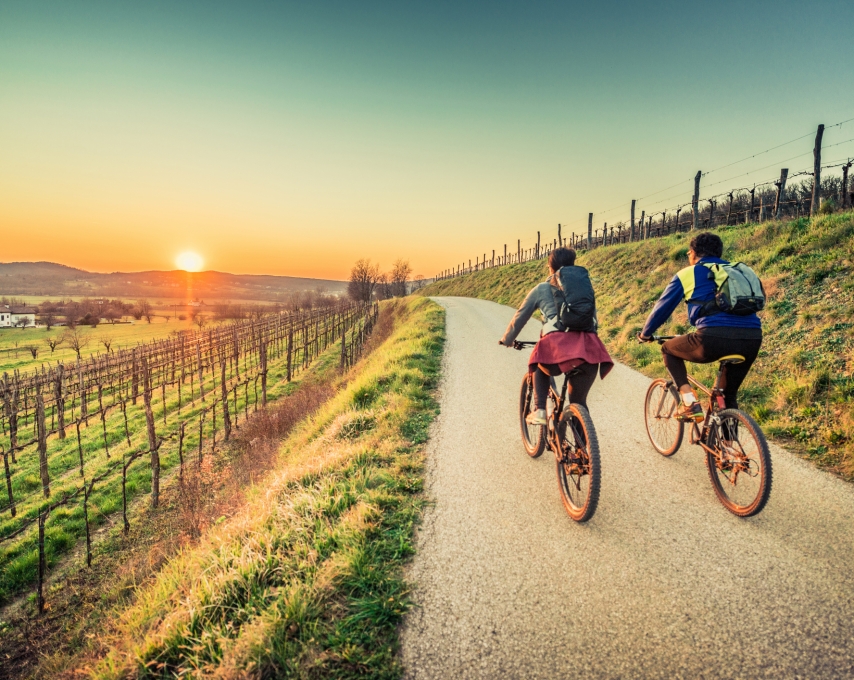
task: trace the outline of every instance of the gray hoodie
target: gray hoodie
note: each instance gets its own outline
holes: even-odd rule
[[[531,290],[509,324],[500,342],[507,347],[512,347],[513,342],[536,310],[540,310],[545,320],[541,333],[541,337],[549,333],[558,331],[558,313],[551,284],[548,280],[539,284]]]

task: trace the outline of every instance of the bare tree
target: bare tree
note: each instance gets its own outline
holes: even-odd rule
[[[193,323],[201,330],[206,324],[206,317],[200,313],[196,313],[193,319]]]
[[[120,315],[120,313],[110,306],[104,310],[103,314],[103,318],[112,324],[115,324]]]
[[[348,284],[348,294],[354,301],[369,302],[372,300],[377,284],[380,278],[380,269],[378,264],[371,263],[370,259],[358,259],[351,271],[350,280]]]
[[[390,274],[391,293],[395,296],[401,297],[406,295],[406,285],[412,273],[412,268],[407,260],[399,259],[394,262],[392,270]]]
[[[390,281],[390,274],[382,273],[378,277],[375,292],[375,297],[379,300],[384,300],[392,297],[392,289]]]
[[[21,328],[22,330],[27,327],[29,319],[25,316],[23,317],[18,319],[15,323],[16,326]]]
[[[106,352],[110,353],[111,349],[111,345],[113,340],[109,335],[104,335],[99,338],[99,342],[105,347]]]
[[[48,312],[40,315],[39,322],[44,326],[45,326],[47,331],[50,331],[56,322],[56,317],[52,312]]]
[[[142,317],[144,317],[149,324],[151,323],[154,315],[153,313],[153,309],[149,301],[145,297],[144,299],[139,300],[137,304],[138,311],[139,311]]]
[[[25,348],[31,353],[33,359],[36,359],[38,354],[38,347],[34,345],[29,345]]]
[[[67,329],[64,335],[64,339],[75,352],[77,356],[80,360],[82,350],[89,344],[90,338],[86,337],[78,327],[74,327]]]
[[[52,354],[58,346],[63,343],[64,339],[62,336],[48,336],[43,340],[49,347]]]

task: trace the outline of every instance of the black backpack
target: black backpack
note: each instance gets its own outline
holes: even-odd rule
[[[552,287],[559,320],[566,330],[593,332],[597,330],[598,323],[596,317],[595,295],[588,271],[582,266],[564,266],[558,270],[555,277],[560,287],[559,289]]]

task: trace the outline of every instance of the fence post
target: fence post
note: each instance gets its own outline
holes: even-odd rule
[[[785,187],[787,179],[788,168],[782,168],[779,181],[774,183],[777,187],[776,199],[774,213],[775,218],[779,219],[782,214],[782,207],[785,200]]]
[[[630,228],[629,241],[632,242],[635,240],[635,217],[636,199],[632,199],[631,203],[630,224]]]
[[[231,421],[228,403],[228,392],[226,378],[226,362],[224,357],[221,363],[221,390],[224,425],[224,441],[229,441],[231,433]]]
[[[692,230],[698,230],[699,214],[699,192],[701,175],[701,171],[697,171],[694,180],[694,192],[692,200],[692,209],[693,213]]]
[[[728,207],[727,220],[726,224],[730,226],[731,220],[732,210],[734,197],[734,193],[730,192],[728,195],[729,201]]]
[[[61,362],[57,367],[55,382],[55,409],[57,416],[57,428],[60,441],[66,438],[64,410],[63,385],[64,369],[64,365]]]
[[[824,129],[824,124],[819,124],[817,131],[814,149],[814,182],[811,205],[811,216],[816,216],[820,207],[820,192],[821,158],[821,148]]]
[[[40,475],[45,498],[50,498],[50,483],[47,456],[47,436],[45,420],[44,400],[40,392],[36,397],[37,439],[37,444],[39,460]]]
[[[714,224],[713,224],[715,208],[716,208],[716,201],[713,199],[709,199],[710,205],[710,214],[708,227],[713,229]]]
[[[559,222],[558,227],[558,247],[563,247],[562,237],[561,232],[561,225]]]
[[[749,192],[750,194],[750,205],[747,220],[746,218],[745,223],[749,223],[753,218],[754,213],[755,209],[755,198],[756,184]]]
[[[152,473],[152,487],[151,492],[152,496],[151,503],[154,508],[158,507],[159,499],[160,464],[154,417],[151,405],[151,377],[147,357],[143,357],[142,363],[143,369],[143,394],[144,406],[150,455],[150,461]]]
[[[535,259],[539,259],[540,257],[540,231],[538,231],[537,234],[537,242]]]
[[[263,339],[260,343],[260,362],[261,376],[262,398],[262,406],[265,407],[267,403],[267,344]]]
[[[592,227],[593,213],[591,212],[588,216],[588,221],[587,244],[587,251],[591,250],[592,246]]]
[[[38,547],[39,551],[38,574],[37,601],[38,613],[43,615],[45,608],[45,603],[43,595],[43,585],[46,568],[46,564],[44,543],[45,533],[45,523],[47,514],[46,510],[40,512],[38,518]]]
[[[504,250],[503,265],[506,265],[507,263],[507,245],[505,242],[504,246]]]
[[[2,452],[4,463],[4,467],[6,482],[10,513],[13,518],[17,514],[12,487],[12,481],[11,472],[9,464],[9,453],[4,448]]]
[[[851,198],[848,191],[848,178],[849,170],[852,166],[852,162],[850,159],[847,164],[843,165],[842,171],[843,171],[842,185],[841,186],[842,194],[841,207],[844,209],[851,207]]]
[[[641,240],[647,240],[649,237],[649,227],[648,223],[645,219],[645,210],[642,210],[641,218],[640,223]]]

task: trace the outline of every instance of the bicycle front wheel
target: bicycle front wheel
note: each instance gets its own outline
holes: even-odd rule
[[[761,511],[769,498],[772,482],[772,471],[770,454],[766,439],[759,426],[749,415],[738,409],[727,409],[719,412],[717,422],[713,421],[708,435],[706,463],[713,488],[718,498],[729,511],[740,517],[749,517]]]
[[[684,435],[684,423],[677,418],[679,402],[678,394],[672,384],[662,379],[657,379],[652,382],[647,392],[645,403],[645,422],[649,439],[656,451],[665,456],[671,456],[679,449]]]
[[[572,519],[578,522],[584,522],[590,519],[596,511],[600,493],[600,482],[601,472],[598,439],[590,416],[586,408],[577,404],[571,404],[561,417],[559,428],[561,451],[557,461],[557,478],[562,501],[566,511]]]
[[[520,425],[523,445],[527,454],[533,458],[539,457],[543,453],[545,446],[545,427],[528,424],[526,418],[531,411],[535,410],[534,389],[532,376],[528,372],[522,382],[520,393]]]

